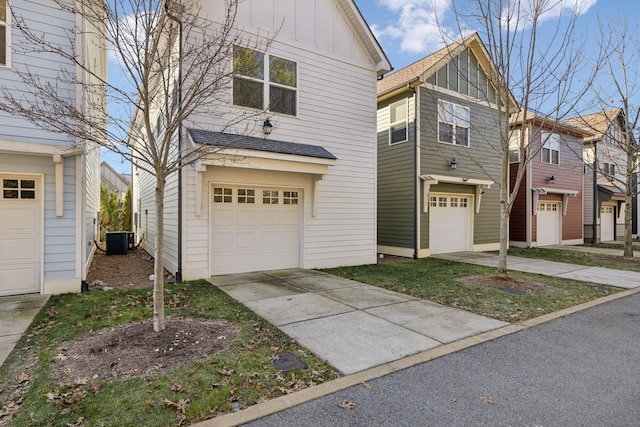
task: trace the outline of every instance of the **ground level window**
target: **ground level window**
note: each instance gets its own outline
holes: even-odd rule
[[[36,198],[35,180],[27,179],[2,179],[2,199],[27,199],[32,200]]]
[[[288,205],[297,205],[298,203],[298,192],[296,191],[284,191],[283,194],[283,204]]]
[[[277,190],[263,190],[263,204],[268,205],[277,205],[279,202],[279,191]]]
[[[238,189],[238,203],[243,204],[254,204],[255,202],[255,190],[253,189]]]
[[[233,203],[233,192],[232,188],[215,187],[214,190],[213,203]]]

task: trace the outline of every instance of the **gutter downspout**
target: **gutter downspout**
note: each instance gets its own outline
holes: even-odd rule
[[[182,189],[183,175],[182,161],[183,135],[183,126],[181,121],[178,130],[178,192],[177,196],[178,200],[177,213],[178,228],[177,231],[177,268],[178,270],[175,274],[176,283],[182,283],[182,262],[183,244],[182,240],[183,236],[183,225],[182,221],[183,215],[183,193]],[[178,75],[178,108],[182,109],[182,59],[183,37],[183,25],[182,20],[177,18],[171,14],[167,7],[167,16],[179,25],[179,30]],[[165,7],[168,5],[165,2]]]
[[[407,85],[414,95],[414,153],[415,157],[414,168],[414,207],[415,211],[414,224],[414,259],[419,259],[420,239],[420,211],[420,187],[421,183],[420,176],[420,153],[420,112],[419,108],[420,104],[419,99],[419,93],[420,85],[412,89],[410,82]]]
[[[598,195],[597,172],[597,143],[598,142],[594,141],[593,146],[594,153],[593,166],[593,172],[592,170],[593,178],[592,188],[593,194],[593,210],[592,233],[592,239],[591,243],[597,243],[597,222],[599,211]]]

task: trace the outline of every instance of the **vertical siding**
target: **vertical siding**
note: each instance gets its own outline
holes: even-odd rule
[[[93,242],[96,237],[97,224],[99,220],[96,213],[100,210],[100,169],[99,165],[100,161],[100,149],[97,145],[86,148],[85,161],[85,174],[84,178],[85,204],[84,209],[85,213],[84,224],[84,230],[86,250],[84,262],[87,263],[91,260],[94,250]]]
[[[390,99],[378,105],[378,176],[377,195],[378,201],[377,208],[378,245],[408,248],[414,248],[415,223],[415,125],[413,97],[409,97],[408,141],[391,145],[389,143],[389,105],[403,98]]]
[[[499,138],[496,133],[497,123],[497,112],[490,107],[469,101],[465,98],[452,96],[448,93],[437,92],[428,88],[420,89],[421,99],[420,103],[421,125],[421,175],[432,174],[490,180],[496,182],[482,196],[480,213],[474,213],[474,228],[473,245],[499,243],[500,216],[499,199],[500,163]],[[437,142],[437,103],[439,99],[452,102],[470,108],[470,147],[462,147]],[[423,213],[421,223],[421,247],[428,247],[428,214]],[[457,169],[452,171],[449,166],[449,159],[456,157]],[[471,188],[475,192],[475,186],[461,186],[470,188],[458,191],[468,192]]]

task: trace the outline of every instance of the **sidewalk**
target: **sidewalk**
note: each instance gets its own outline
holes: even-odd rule
[[[2,365],[33,320],[36,315],[48,300],[50,295],[25,295],[21,296],[0,297],[0,366]]]
[[[529,258],[507,256],[507,268],[511,270],[538,274],[555,277],[629,289],[640,288],[640,272],[627,271],[607,268],[586,266]],[[478,252],[460,252],[447,254],[433,255],[438,258],[492,267],[498,267],[498,255]],[[588,248],[600,251],[611,251],[608,249]]]
[[[621,249],[613,249],[584,246],[560,245],[546,246],[545,249],[551,249],[573,251],[588,253],[607,255],[618,256],[623,256],[625,250]],[[640,257],[640,245],[634,243],[634,257]]]

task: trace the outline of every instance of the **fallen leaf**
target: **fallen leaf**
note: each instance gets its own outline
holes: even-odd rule
[[[368,383],[365,381],[366,382],[362,382],[362,385],[368,389],[372,389],[372,386]]]
[[[354,402],[346,400],[339,404],[339,406],[345,409],[353,409],[357,406],[356,405]]]
[[[497,401],[491,397],[487,396],[480,396],[480,399],[484,402],[488,404],[493,405],[497,404]]]

